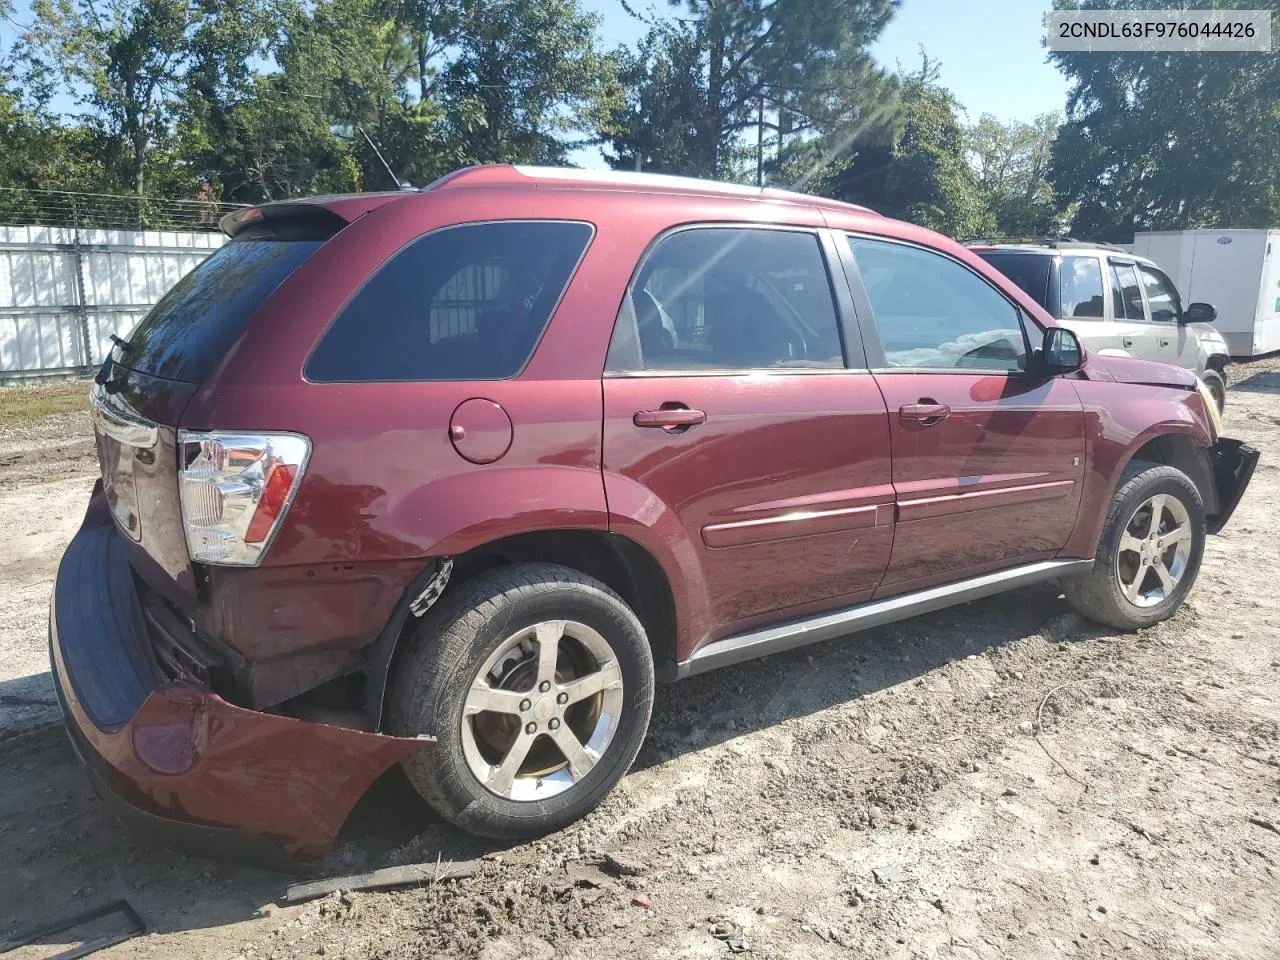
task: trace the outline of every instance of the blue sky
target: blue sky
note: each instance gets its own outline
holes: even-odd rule
[[[920,45],[940,66],[940,81],[953,92],[971,122],[986,112],[1002,120],[1029,120],[1040,113],[1064,110],[1068,86],[1064,76],[1045,60],[1043,16],[1050,6],[1049,0],[906,0],[872,49],[876,57],[890,69],[901,63],[908,71],[920,65]],[[601,16],[600,34],[607,46],[633,42],[645,32],[645,26],[627,15],[618,0],[581,0],[583,6]],[[583,166],[604,166],[596,148],[577,152],[573,159]],[[669,8],[664,0],[638,0],[633,6],[665,15]]]

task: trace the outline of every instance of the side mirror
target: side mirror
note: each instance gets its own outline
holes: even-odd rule
[[[1074,372],[1082,367],[1084,358],[1079,338],[1073,331],[1063,327],[1053,327],[1045,331],[1041,355],[1041,363],[1043,371],[1050,376]]]
[[[1201,302],[1188,304],[1183,314],[1184,322],[1189,323],[1212,322],[1217,319],[1217,311],[1213,305]]]

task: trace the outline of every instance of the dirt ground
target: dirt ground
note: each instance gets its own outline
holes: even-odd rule
[[[287,877],[144,847],[101,809],[44,703],[48,680],[43,673],[45,608],[57,557],[78,522],[94,467],[81,414],[61,414],[28,426],[0,426],[0,691],[0,879],[0,936],[126,896],[153,932],[100,954],[104,957],[279,958],[719,958],[740,950],[759,958],[1051,957],[1272,958],[1280,955],[1280,439],[1280,359],[1233,367],[1227,431],[1260,446],[1264,455],[1247,497],[1224,535],[1210,540],[1198,586],[1176,618],[1135,635],[1117,635],[1073,614],[1052,587],[1030,589],[661,688],[638,766],[587,820],[540,842],[503,847],[476,841],[438,822],[394,771],[359,806],[326,869],[339,873],[404,862],[485,858],[480,876],[394,892],[340,894],[299,906],[284,906]],[[15,954],[25,960],[54,952],[44,947]]]

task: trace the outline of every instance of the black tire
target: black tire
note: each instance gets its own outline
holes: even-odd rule
[[[1224,376],[1213,370],[1205,370],[1202,377],[1217,405],[1219,412],[1225,411],[1225,393],[1226,389]]]
[[[389,697],[389,731],[404,736],[435,735],[437,744],[408,758],[403,765],[410,782],[440,815],[464,830],[485,837],[511,839],[536,836],[562,828],[592,810],[632,765],[646,733],[652,707],[654,683],[651,649],[640,621],[622,600],[605,585],[571,568],[552,564],[520,564],[496,569],[454,586],[424,618],[396,659]],[[488,660],[518,631],[547,620],[572,620],[586,625],[603,637],[611,648],[622,676],[622,707],[613,737],[592,769],[562,792],[538,800],[513,800],[490,791],[469,767],[463,748],[463,705],[470,686]]]
[[[1171,616],[1180,606],[1195,582],[1202,559],[1206,535],[1204,507],[1197,488],[1187,475],[1170,466],[1139,464],[1130,468],[1113,498],[1097,549],[1094,568],[1088,573],[1063,580],[1062,585],[1066,598],[1077,611],[1089,618],[1120,630],[1133,630],[1152,625]],[[1177,498],[1186,511],[1191,529],[1190,549],[1183,572],[1173,591],[1161,601],[1151,606],[1140,606],[1127,598],[1122,590],[1117,565],[1121,539],[1136,513],[1157,493]]]

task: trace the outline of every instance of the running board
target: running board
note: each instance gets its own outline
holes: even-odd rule
[[[850,608],[752,631],[709,643],[695,651],[689,659],[677,664],[677,680],[747,660],[777,653],[905,619],[1016,588],[1068,575],[1088,572],[1094,565],[1094,560],[1047,560],[995,572],[953,583],[857,605]]]

